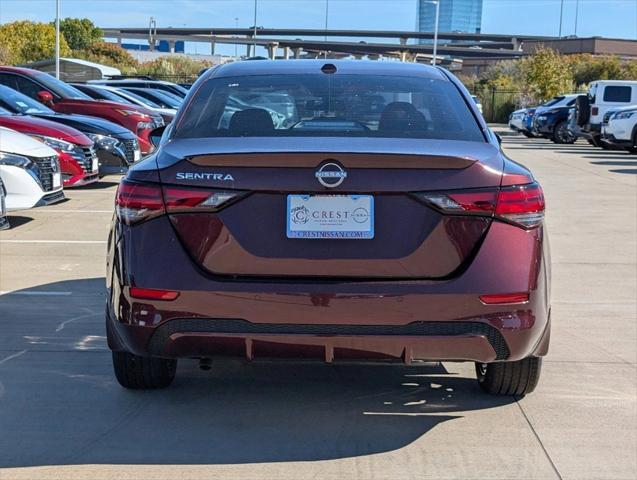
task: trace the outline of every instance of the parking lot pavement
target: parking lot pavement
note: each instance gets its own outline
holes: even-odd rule
[[[175,384],[166,391],[130,392],[118,387],[112,374],[103,328],[105,243],[116,184],[66,192],[69,202],[10,216],[14,228],[0,235],[0,439],[0,479],[91,478],[224,479],[552,479],[632,479],[636,478],[637,276],[637,156],[600,150],[583,143],[557,146],[547,141],[507,135],[502,143],[507,154],[532,168],[546,192],[553,258],[552,345],[537,392],[522,399],[504,399],[480,394],[471,364],[446,363],[406,367],[268,363],[216,362],[210,372],[200,371],[195,362],[181,361]]]

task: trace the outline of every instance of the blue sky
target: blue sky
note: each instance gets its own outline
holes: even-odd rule
[[[62,0],[62,16],[87,17],[102,27],[147,27],[150,16],[154,16],[159,27],[174,27],[235,26],[235,17],[242,28],[253,24],[254,0]],[[484,0],[482,30],[486,33],[557,35],[559,27],[560,0]],[[329,28],[415,30],[416,0],[329,0]],[[637,0],[579,0],[578,36],[600,36],[619,38],[637,39]],[[258,0],[258,25],[266,27],[311,28],[325,28],[325,0]],[[38,21],[51,21],[55,13],[55,0],[0,0],[0,23],[23,19]],[[576,0],[564,0],[563,35],[574,34]]]

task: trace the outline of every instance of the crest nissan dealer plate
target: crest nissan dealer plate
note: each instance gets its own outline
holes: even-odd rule
[[[287,237],[301,239],[372,239],[374,235],[374,198],[370,195],[287,195]]]

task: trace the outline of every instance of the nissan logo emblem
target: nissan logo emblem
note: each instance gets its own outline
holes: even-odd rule
[[[332,162],[324,163],[315,174],[316,177],[321,185],[327,188],[335,188],[342,184],[347,176],[347,173],[339,164]]]

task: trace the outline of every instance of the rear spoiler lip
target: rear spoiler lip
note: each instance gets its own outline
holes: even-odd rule
[[[247,153],[236,153],[206,154],[189,156],[184,159],[190,163],[202,167],[242,167],[265,168],[315,168],[328,161],[336,162],[349,169],[364,168],[409,169],[464,169],[476,163],[478,159],[466,156],[430,154],[394,153],[341,153],[319,152],[261,152]]]

